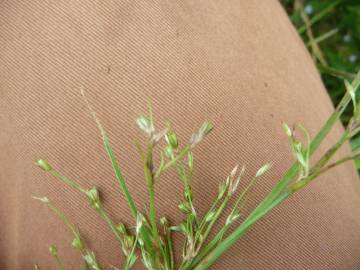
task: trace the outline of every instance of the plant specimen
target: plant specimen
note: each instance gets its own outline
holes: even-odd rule
[[[350,160],[354,160],[360,158],[360,151],[332,162],[332,158],[342,145],[360,132],[360,103],[355,93],[360,84],[360,71],[352,82],[345,81],[346,93],[335,110],[314,138],[310,138],[306,129],[301,125],[291,128],[284,122],[283,127],[289,141],[296,161],[267,195],[250,214],[240,221],[241,216],[250,192],[258,179],[270,169],[270,164],[263,165],[242,189],[239,184],[243,177],[245,168],[237,165],[219,185],[218,194],[203,216],[199,216],[193,203],[195,194],[192,189],[194,162],[193,150],[213,129],[212,123],[205,121],[191,137],[186,145],[180,146],[175,132],[169,123],[160,131],[155,130],[151,105],[147,116],[142,115],[136,119],[136,123],[145,135],[145,147],[136,144],[143,167],[143,171],[149,197],[147,210],[138,208],[128,188],[108,137],[95,113],[86,101],[102,136],[103,143],[120,187],[134,220],[134,229],[111,220],[103,209],[99,193],[96,187],[83,187],[54,169],[46,160],[41,159],[36,162],[38,166],[70,187],[77,190],[87,198],[90,206],[106,221],[120,245],[124,258],[123,269],[131,269],[140,259],[145,269],[168,270],[178,269],[183,270],[206,270],[226,252],[261,218],[286,199],[305,187],[315,179],[330,169]],[[180,224],[173,224],[155,208],[156,185],[165,171],[171,168],[175,169],[183,185],[183,200],[177,205],[185,217]],[[54,206],[47,197],[33,197],[46,205],[61,218],[73,236],[72,247],[78,250],[83,259],[83,269],[102,269],[97,260],[94,251],[90,250],[82,237],[78,228],[70,222],[62,212]],[[353,107],[353,115],[339,140],[333,145],[311,166],[310,159],[350,103]],[[181,261],[175,263],[172,238],[173,233],[183,234]],[[65,268],[55,245],[51,245],[50,252],[61,270]],[[304,134],[305,142],[301,141],[295,134],[295,129]],[[160,161],[156,165],[153,158],[155,151],[160,157]],[[230,212],[223,220],[221,218],[226,208],[230,208]],[[219,222],[223,225],[216,232],[214,225]]]

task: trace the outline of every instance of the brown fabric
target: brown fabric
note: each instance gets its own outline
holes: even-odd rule
[[[195,152],[196,164],[194,188],[197,206],[202,213],[214,199],[218,185],[238,162],[246,164],[248,177],[265,162],[272,161],[273,169],[256,187],[249,209],[267,193],[293,160],[280,121],[305,123],[313,136],[333,109],[312,61],[277,1],[244,0],[209,1],[94,1],[78,0],[0,1],[0,179],[0,269],[31,269],[35,261],[45,269],[54,269],[55,265],[48,251],[48,246],[55,242],[68,269],[79,269],[80,257],[69,246],[70,236],[61,222],[43,205],[30,199],[31,195],[48,196],[78,225],[102,262],[120,267],[122,260],[118,245],[109,229],[87,205],[86,200],[37,168],[33,162],[40,157],[46,158],[59,170],[88,187],[95,185],[101,189],[109,215],[117,221],[132,222],[104,151],[98,131],[80,95],[80,88],[84,87],[90,100],[108,132],[124,171],[129,186],[139,206],[146,203],[147,193],[143,181],[140,163],[131,140],[142,137],[134,124],[134,118],[146,109],[147,96],[152,98],[157,123],[162,123],[166,117],[172,120],[184,143],[204,119],[212,120],[217,128]],[[218,263],[214,269],[360,269],[360,186],[353,165],[349,163],[326,175],[283,204],[258,224]],[[159,195],[157,202],[158,210],[177,222],[181,219],[176,206],[181,196],[181,184],[173,172],[168,172],[156,188]],[[342,129],[339,123],[327,145],[335,141]]]

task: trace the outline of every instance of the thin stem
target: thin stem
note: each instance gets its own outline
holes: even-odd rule
[[[117,239],[123,247],[124,244],[119,232],[118,231],[115,226],[113,222],[112,221],[102,209],[103,208],[99,208],[101,207],[95,209],[98,213],[107,223],[115,235]]]
[[[337,0],[330,4],[329,5],[329,6],[325,8],[317,14],[310,19],[309,25],[311,26],[320,20],[326,15],[333,10],[336,6],[337,5],[343,1],[341,0]],[[298,29],[299,34],[303,34],[306,30],[306,25],[304,25]]]
[[[203,235],[203,240],[204,242],[207,238],[216,221],[217,221],[223,211],[227,205],[229,201],[230,197],[228,195],[224,200],[220,206],[217,210],[214,216],[207,227],[204,234]]]
[[[189,145],[187,145],[176,157],[164,165],[161,171],[155,177],[156,180],[160,175],[163,172],[172,166],[179,160],[185,156],[191,149],[191,146]]]
[[[86,190],[82,187],[76,182],[70,179],[63,175],[59,172],[53,169],[50,171],[49,172],[50,174],[59,179],[66,184],[75,189],[81,192],[86,194]]]
[[[64,270],[65,268],[63,263],[61,259],[57,253],[55,254],[53,254],[53,256],[58,265],[60,270]]]
[[[263,217],[268,213],[275,207],[285,200],[290,194],[289,193],[285,193],[274,201],[260,212],[257,216],[245,221],[229,236],[223,241],[212,251],[204,258],[202,259],[200,263],[193,268],[193,270],[203,270],[207,269],[225,252],[238,240],[240,236],[244,235],[252,226],[256,222]]]
[[[333,145],[324,155],[320,160],[316,163],[311,171],[313,172],[318,171],[318,170],[323,168],[326,164],[334,155],[344,143],[350,139],[349,131],[347,130],[346,130],[336,144]]]
[[[83,245],[81,249],[78,249],[82,256],[85,256],[88,251],[88,249],[85,242],[82,240],[79,232],[76,228],[60,210],[55,207],[52,203],[48,201],[48,202],[45,203],[49,208],[52,211],[59,217],[68,228],[71,232],[75,238],[80,240],[82,244]],[[96,265],[96,270],[101,270],[101,267],[97,265],[96,258],[94,257]],[[84,265],[86,265],[86,267],[90,266],[89,265],[86,261],[84,261]],[[39,201],[39,197],[34,199],[38,199]],[[89,269],[88,268],[84,268],[87,269]]]
[[[359,154],[355,155],[353,155],[346,157],[340,159],[323,168],[318,172],[321,174],[322,174],[329,170],[330,169],[331,169],[340,165],[347,161],[359,159]]]
[[[329,74],[336,77],[349,80],[353,80],[356,76],[356,74],[348,72],[341,70],[336,69],[332,67],[326,66],[324,66],[320,64],[317,65],[317,66],[321,73]],[[342,93],[341,91],[340,93]]]
[[[323,41],[329,38],[339,32],[339,30],[340,29],[337,28],[333,29],[315,38],[314,38],[313,42],[317,44],[318,44]],[[311,44],[312,43],[308,42],[306,44],[307,47],[311,46]]]

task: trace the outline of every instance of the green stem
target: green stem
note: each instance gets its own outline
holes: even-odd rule
[[[316,163],[311,171],[315,172],[323,168],[326,164],[334,155],[344,143],[350,139],[349,132],[348,130],[343,133],[343,134],[336,144],[331,147],[323,156],[320,160]]]
[[[157,239],[159,235],[158,233],[156,221],[156,213],[155,200],[155,196],[154,185],[150,185],[152,186],[149,186],[149,218],[151,225],[154,238]]]
[[[317,64],[317,66],[321,73],[329,74],[343,79],[352,80],[356,77],[356,74],[351,73],[341,70],[336,69],[332,67],[326,66],[319,64]],[[341,91],[340,93],[342,93]]]
[[[339,30],[340,29],[337,28],[333,29],[313,39],[313,42],[318,44],[323,41],[329,38],[339,32]],[[307,42],[306,45],[307,47],[311,46],[311,42]]]
[[[95,209],[98,213],[107,223],[115,235],[117,239],[123,247],[124,244],[122,239],[119,233],[111,219],[110,219],[104,211],[100,208],[97,208]]]
[[[347,161],[359,159],[359,154],[355,155],[353,155],[346,157],[342,158],[331,164],[323,168],[319,171],[320,173],[321,174],[322,174],[329,170],[330,169],[331,169],[340,165]]]
[[[229,201],[230,197],[228,195],[224,200],[220,206],[217,210],[216,213],[207,227],[203,236],[203,240],[204,242],[207,238],[216,221],[217,221],[223,211],[227,205]]]
[[[60,258],[58,254],[56,254],[52,256],[55,258],[55,262],[56,261],[58,265],[60,270],[64,270],[64,268],[65,270],[64,265]]]
[[[86,194],[86,190],[83,188],[76,182],[70,179],[63,175],[59,172],[53,169],[49,171],[50,174],[59,179],[66,184],[75,189],[81,192]]]
[[[259,212],[257,216],[252,218],[245,221],[231,234],[203,259],[202,259],[200,263],[193,268],[193,270],[203,270],[207,269],[224,253],[242,236],[251,228],[253,224],[263,217],[268,213],[275,207],[285,200],[291,193],[285,193],[278,198],[260,212]]]

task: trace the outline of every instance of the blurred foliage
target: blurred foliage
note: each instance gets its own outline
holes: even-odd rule
[[[360,0],[282,0],[281,2],[288,14],[291,20],[312,56],[321,74],[324,83],[334,104],[337,105],[346,90],[344,86],[343,79],[351,80],[360,69]],[[344,125],[348,123],[352,108],[349,108],[342,118]],[[356,137],[352,142],[352,146],[354,150],[360,147],[360,137]],[[360,170],[360,162],[357,165]]]

